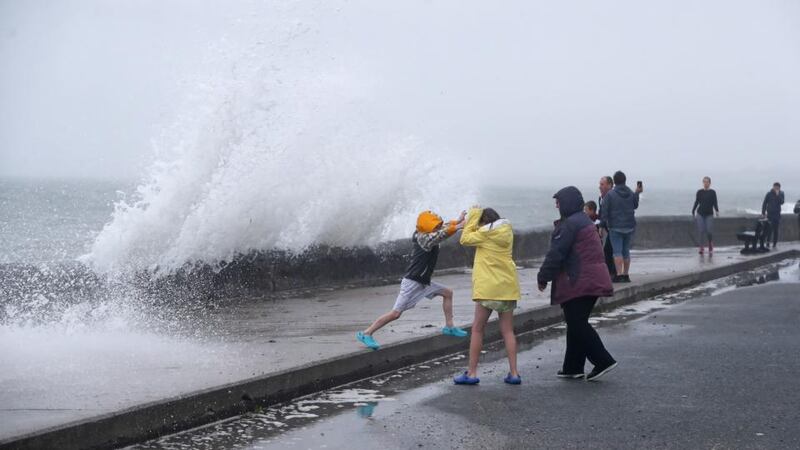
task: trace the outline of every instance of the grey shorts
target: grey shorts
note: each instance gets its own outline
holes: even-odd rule
[[[403,277],[400,287],[400,290],[393,308],[394,311],[402,312],[413,308],[424,298],[431,299],[436,296],[443,295],[448,289],[447,287],[438,283],[431,281],[430,285],[426,286],[418,282]]]

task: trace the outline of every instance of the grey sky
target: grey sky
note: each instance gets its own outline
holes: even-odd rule
[[[296,21],[308,27],[321,59],[335,59],[368,84],[368,121],[388,132],[415,135],[427,151],[440,153],[452,161],[478,168],[488,183],[543,184],[625,169],[635,178],[694,180],[707,173],[730,182],[741,174],[760,186],[776,178],[800,180],[800,3],[793,1],[545,1],[481,2],[441,1],[306,3],[288,7],[257,2],[133,1],[0,1],[0,175],[136,177],[152,158],[151,141],[157,128],[166,125],[180,112],[175,106],[186,93],[184,84],[213,45],[225,39],[248,45],[267,38],[281,21]],[[257,34],[242,33],[241,22],[264,23]]]

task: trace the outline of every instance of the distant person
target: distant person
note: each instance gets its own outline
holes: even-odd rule
[[[356,333],[356,338],[367,347],[377,350],[381,347],[373,338],[374,333],[389,323],[400,318],[403,312],[413,308],[424,298],[432,299],[440,295],[443,299],[443,308],[446,326],[442,330],[442,334],[459,337],[466,337],[468,333],[454,326],[453,319],[453,291],[449,288],[431,280],[437,261],[440,243],[454,234],[459,229],[463,227],[466,213],[462,212],[458,219],[449,221],[446,227],[442,218],[430,211],[425,211],[418,215],[416,230],[411,238],[413,247],[411,261],[401,282],[400,291],[392,310],[376,319],[366,330]]]
[[[598,217],[597,211],[598,207],[596,202],[592,201],[587,201],[584,205],[583,209],[585,214],[591,219],[593,223],[599,220],[599,215]],[[594,224],[599,225],[598,222]]]
[[[766,194],[762,204],[762,217],[766,217],[770,221],[772,236],[772,247],[775,248],[778,241],[782,207],[785,197],[784,193],[781,189],[781,185],[779,182],[775,182],[772,189]]]
[[[794,208],[793,212],[798,215],[798,239],[800,239],[800,200],[798,200],[795,205]]]
[[[617,274],[613,256],[613,251],[608,234],[608,229],[606,224],[602,219],[602,211],[604,199],[608,192],[610,192],[614,185],[612,176],[604,176],[600,179],[599,186],[600,196],[598,199],[598,216],[600,216],[600,222],[599,226],[601,237],[603,241],[603,245],[605,260],[612,280]]]
[[[601,221],[605,223],[609,231],[609,237],[612,246],[616,271],[617,274],[612,281],[627,283],[631,281],[629,276],[630,264],[630,250],[636,227],[635,212],[639,205],[639,195],[642,191],[642,187],[638,185],[635,192],[626,186],[626,176],[622,171],[618,171],[613,176],[614,186],[612,190],[608,192],[603,200],[603,207],[601,211]]]
[[[470,385],[478,384],[477,367],[481,353],[485,326],[493,311],[498,313],[500,330],[505,344],[510,370],[504,379],[505,383],[515,385],[521,384],[521,379],[517,367],[517,343],[513,327],[513,312],[521,295],[516,267],[512,257],[513,241],[513,231],[510,223],[491,208],[482,209],[476,206],[469,210],[468,218],[460,239],[462,245],[476,248],[472,276],[472,297],[475,304],[475,309],[470,346],[468,370],[454,379],[455,384]]]
[[[709,254],[713,253],[713,222],[714,214],[719,217],[719,210],[716,192],[710,188],[711,184],[711,178],[707,176],[702,179],[703,188],[697,191],[695,201],[692,210],[692,215],[695,219],[697,227],[698,235],[699,253],[704,255],[704,243],[707,242]]]
[[[613,296],[613,287],[604,260],[602,248],[593,223],[582,211],[583,197],[577,188],[570,186],[560,190],[554,196],[561,217],[555,224],[550,246],[537,276],[539,290],[543,291],[551,281],[551,305],[560,305],[567,325],[566,348],[562,370],[558,371],[557,377],[570,379],[583,378],[593,382],[616,367],[617,363],[605,348],[600,338],[588,320],[599,296]],[[583,375],[586,358],[595,366],[588,375]]]

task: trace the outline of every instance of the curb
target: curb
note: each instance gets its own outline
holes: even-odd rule
[[[49,448],[70,449],[91,448],[96,449],[115,448],[178,432],[251,411],[257,406],[268,406],[403,367],[467,349],[470,342],[437,335],[416,338],[387,346],[376,352],[365,350],[304,365],[296,368],[136,406],[130,408],[0,441],[0,449],[34,449]],[[640,285],[618,288],[614,296],[602,299],[599,304],[605,309],[632,303],[671,291],[687,288],[698,284],[787,259],[800,256],[800,250],[787,250],[716,268]],[[519,334],[562,322],[561,309],[556,306],[544,306],[515,315],[515,331]],[[499,327],[495,319],[487,325],[485,343],[500,339]]]

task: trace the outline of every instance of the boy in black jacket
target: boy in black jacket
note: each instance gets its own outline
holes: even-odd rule
[[[443,297],[443,307],[446,325],[442,330],[442,334],[460,337],[467,337],[467,332],[453,325],[453,293],[451,289],[431,280],[438,258],[439,244],[464,226],[466,212],[462,212],[459,218],[448,222],[446,228],[442,218],[430,211],[425,211],[418,216],[416,230],[413,234],[412,239],[413,250],[411,261],[401,282],[400,291],[392,310],[376,319],[366,330],[356,333],[356,339],[366,346],[375,350],[379,349],[380,345],[372,337],[373,333],[401,316],[404,311],[414,308],[418,302],[425,298],[431,299],[437,296]]]

